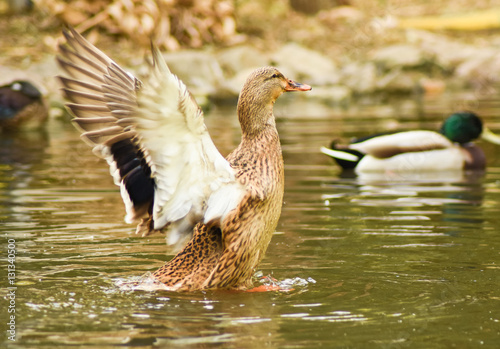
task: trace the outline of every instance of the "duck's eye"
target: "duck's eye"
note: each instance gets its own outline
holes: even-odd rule
[[[279,74],[275,73],[272,75],[272,78],[278,78],[279,76]]]

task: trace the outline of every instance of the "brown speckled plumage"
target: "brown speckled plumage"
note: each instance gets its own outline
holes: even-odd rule
[[[244,139],[238,148],[228,156],[231,166],[237,170],[237,179],[249,189],[236,210],[232,211],[222,227],[210,227],[199,223],[195,228],[195,233],[192,239],[182,251],[163,267],[154,272],[154,276],[165,284],[179,289],[246,288],[251,285],[250,279],[265,253],[280,215],[284,188],[284,178],[283,161],[277,132],[275,126],[270,126],[258,136],[249,140]],[[178,270],[182,270],[185,278],[172,277]]]
[[[75,32],[65,32],[70,48],[62,47],[59,62],[68,73],[84,80],[61,78],[65,94],[72,102],[69,107],[76,116],[75,122],[86,131],[83,135],[116,170],[114,176],[120,183],[128,214],[134,214],[135,219],[142,219],[138,229],[147,233],[158,230],[173,230],[171,222],[176,223],[178,232],[193,223],[191,239],[175,257],[153,273],[154,277],[166,285],[170,290],[189,291],[204,289],[246,289],[252,286],[251,278],[265,253],[280,215],[284,188],[284,164],[273,112],[274,101],[285,91],[308,91],[310,87],[286,79],[275,67],[265,67],[257,70],[249,76],[241,92],[238,104],[238,115],[242,131],[242,140],[238,147],[224,160],[207,137],[205,125],[199,123],[202,114],[185,89],[163,64],[158,52],[153,50],[160,78],[143,84],[124,72],[113,62]],[[169,221],[167,209],[169,197],[168,167],[173,163],[171,152],[160,147],[161,154],[154,153],[159,141],[168,141],[167,136],[158,133],[167,122],[177,122],[176,127],[187,127],[185,137],[200,145],[201,155],[188,146],[180,152],[195,159],[177,159],[184,172],[196,176],[198,171],[186,168],[186,164],[197,163],[208,167],[199,168],[214,178],[199,188],[209,195],[201,197],[204,210],[201,215],[192,209],[182,219]],[[177,111],[164,116],[157,106],[164,103],[161,98],[178,101]],[[184,175],[171,188],[183,187],[187,182],[190,190],[207,176],[197,177],[192,181]],[[174,89],[174,95],[168,91],[156,91],[148,88],[165,82],[166,88]],[[137,192],[137,188],[155,192],[154,196]],[[88,56],[89,51],[99,62],[90,64]],[[160,140],[155,142],[144,139],[148,133]],[[160,115],[157,125],[151,122],[156,114]],[[180,198],[172,195],[172,200],[183,200],[181,191]],[[196,207],[194,200],[186,207]],[[165,223],[159,225],[161,218]],[[149,204],[149,210],[143,209]]]
[[[154,273],[156,278],[167,285],[180,290],[227,288],[246,289],[251,286],[251,278],[265,253],[280,217],[284,188],[284,166],[278,132],[276,128],[273,112],[273,103],[285,90],[288,81],[274,68],[267,67],[258,70],[249,77],[240,95],[238,106],[238,115],[242,130],[242,142],[227,158],[232,168],[236,169],[238,181],[247,188],[247,193],[236,210],[232,211],[222,227],[208,227],[202,224],[196,225],[194,237],[187,246],[169,262]],[[269,79],[276,73],[280,78],[269,83]]]

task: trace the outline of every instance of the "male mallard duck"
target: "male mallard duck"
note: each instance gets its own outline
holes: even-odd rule
[[[346,146],[337,146],[332,142],[332,149],[322,147],[321,152],[334,158],[343,169],[354,169],[358,172],[413,171],[437,171],[471,169],[483,169],[486,163],[483,151],[476,145],[471,142],[479,137],[500,145],[500,138],[484,127],[480,118],[472,112],[465,111],[455,113],[448,117],[444,122],[439,133],[432,131],[421,130],[400,132],[389,134],[379,134],[359,139]]]
[[[74,30],[64,31],[67,44],[60,46],[59,63],[70,77],[59,77],[65,94],[70,103],[66,104],[75,117],[74,121],[95,153],[107,160],[116,184],[120,186],[127,213],[126,222],[141,220],[136,231],[145,235],[157,231],[167,231],[169,243],[174,243],[185,234],[193,235],[185,247],[170,261],[153,273],[154,277],[165,284],[170,290],[227,289],[249,289],[255,268],[264,255],[280,216],[284,186],[283,159],[272,106],[282,92],[311,90],[310,86],[286,79],[276,68],[267,67],[256,70],[249,76],[240,94],[237,110],[242,132],[242,140],[238,147],[225,158],[219,153],[210,137],[204,122],[203,113],[183,83],[169,71],[164,59],[156,47],[152,47],[153,67],[147,81],[142,82],[124,70]]]
[[[5,129],[15,129],[26,123],[33,123],[40,124],[48,118],[48,110],[46,105],[39,90],[28,81],[17,80],[6,85],[0,87],[0,128]]]

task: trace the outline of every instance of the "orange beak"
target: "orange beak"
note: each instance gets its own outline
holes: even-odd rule
[[[285,92],[294,91],[308,91],[312,89],[312,87],[306,84],[302,84],[291,80],[286,81],[288,82],[287,86],[285,88]]]

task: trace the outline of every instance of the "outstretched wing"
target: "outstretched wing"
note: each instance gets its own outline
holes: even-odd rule
[[[219,153],[211,139],[204,123],[203,113],[183,83],[170,72],[159,50],[153,47],[154,64],[150,75],[143,83],[125,71],[73,29],[64,32],[68,44],[60,46],[59,63],[70,77],[60,77],[64,92],[69,102],[67,106],[75,116],[74,121],[81,130],[83,139],[92,145],[95,153],[106,159],[116,184],[120,186],[127,213],[125,220],[129,223],[138,219],[143,219],[137,230],[145,233],[169,227],[169,243],[175,243],[182,233],[191,233],[193,226],[199,222],[220,222],[228,212],[235,208],[244,194],[244,188],[235,180],[235,172],[225,158]]]
[[[371,155],[377,158],[388,158],[401,153],[416,152],[448,148],[453,145],[451,141],[441,134],[431,131],[419,130],[417,131],[413,131],[401,132],[374,137],[368,139],[363,141],[350,144],[349,148],[365,154]]]

